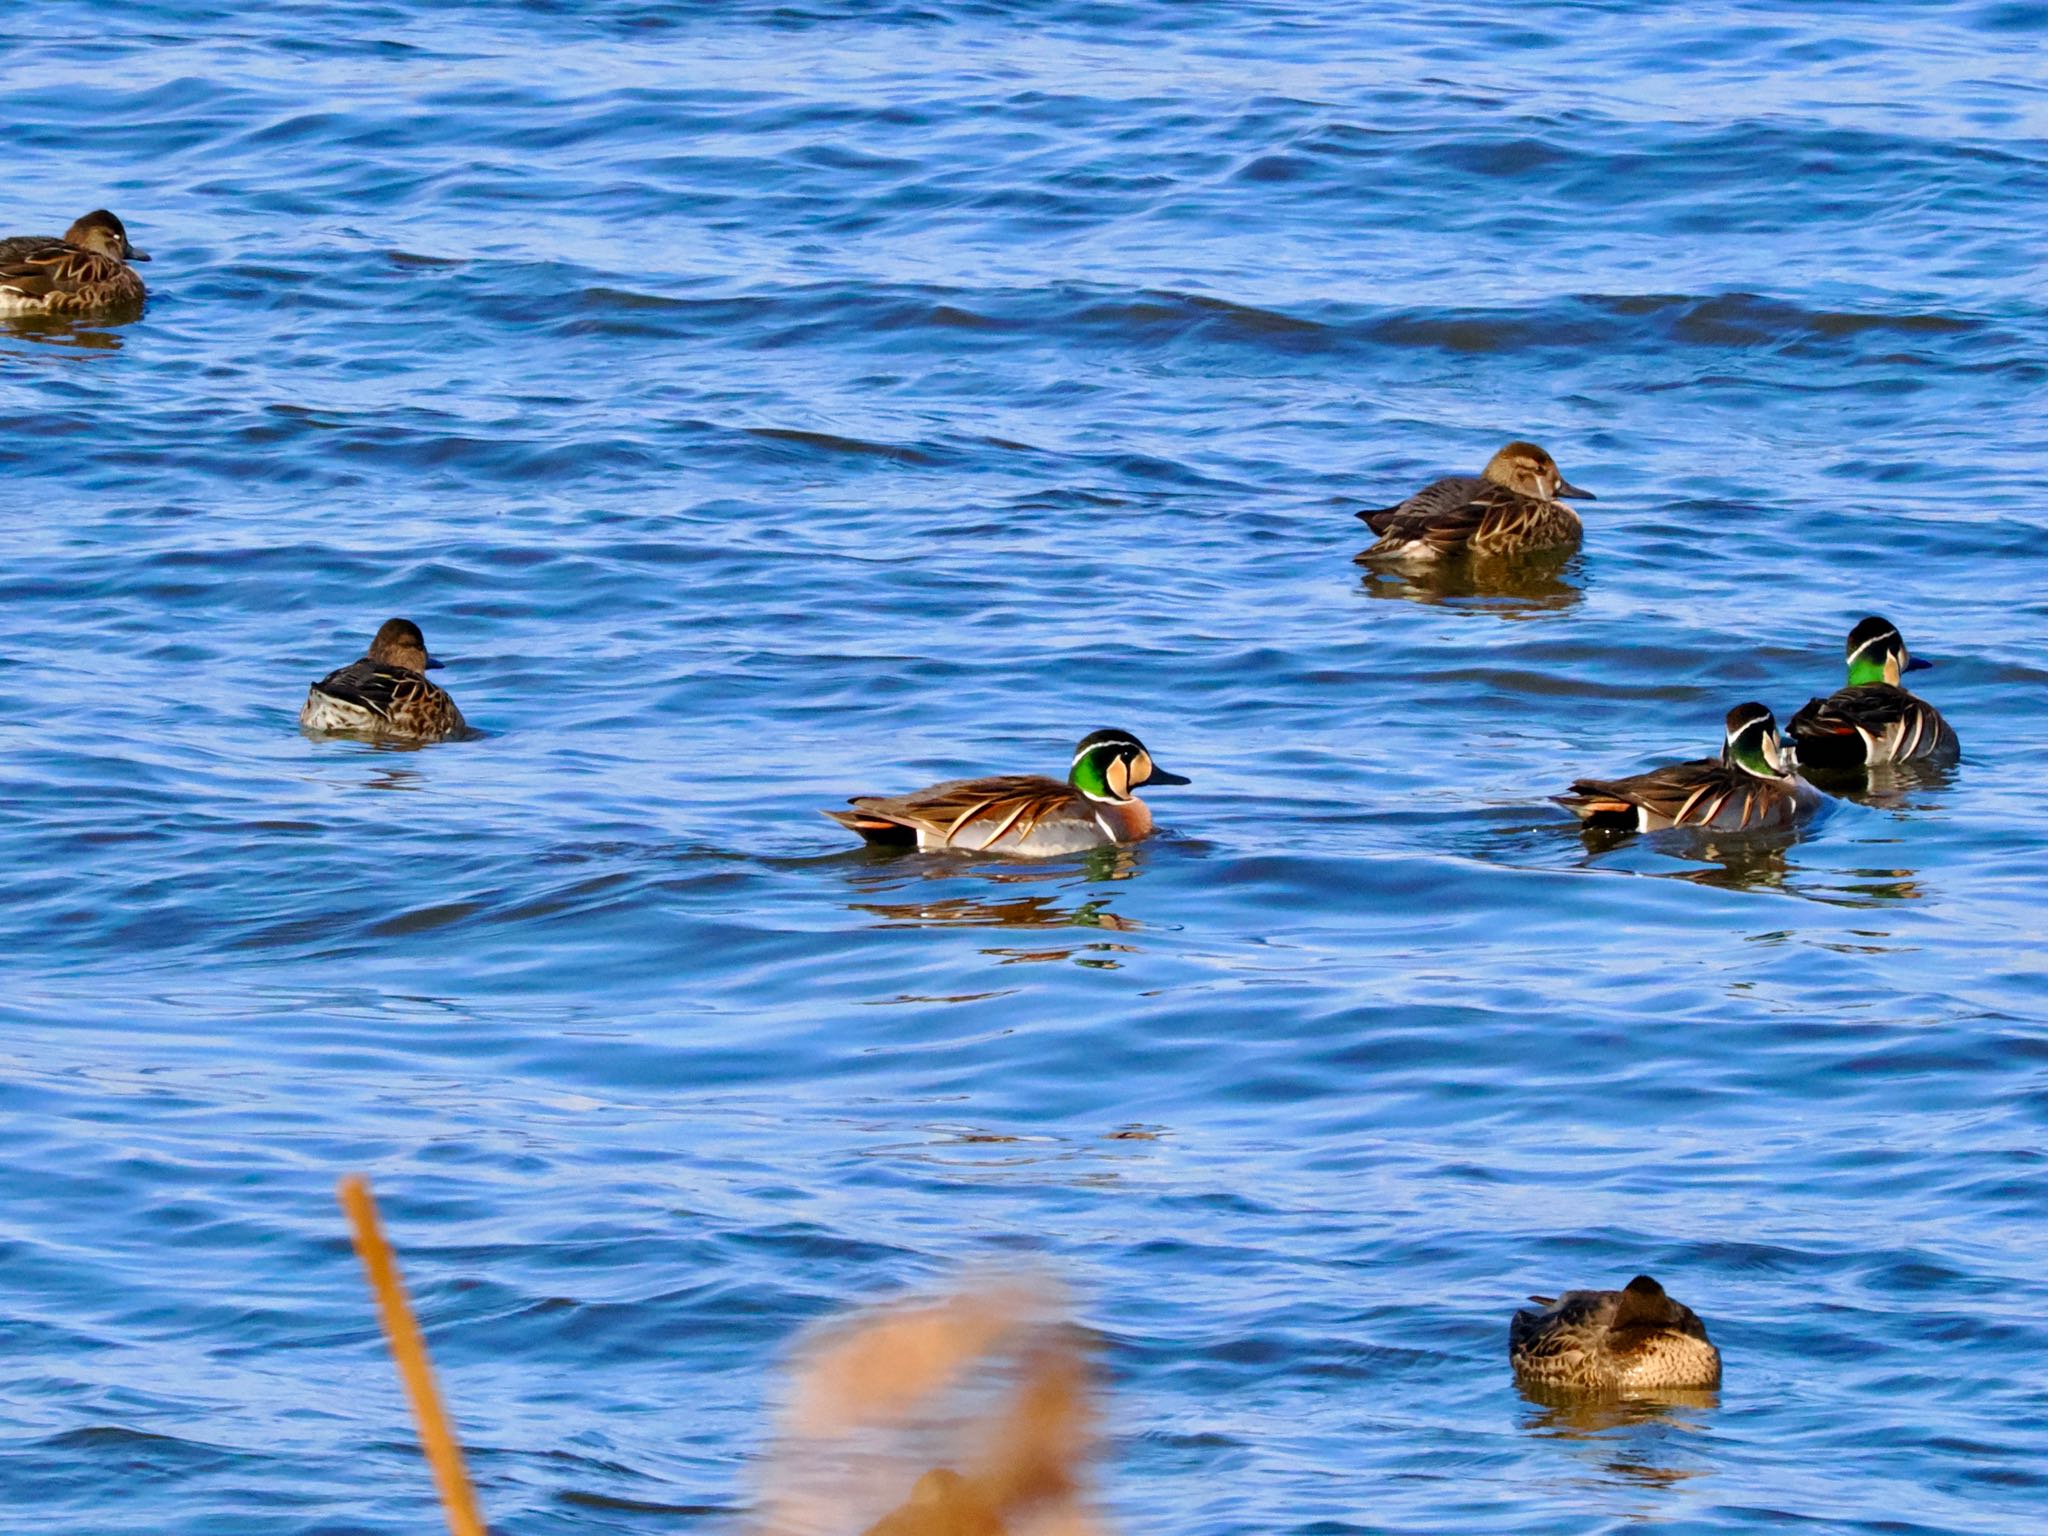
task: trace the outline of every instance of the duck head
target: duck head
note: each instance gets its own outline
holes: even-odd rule
[[[1128,801],[1138,787],[1145,784],[1182,785],[1189,783],[1188,778],[1157,768],[1144,745],[1128,732],[1104,729],[1090,734],[1077,745],[1068,781],[1089,799],[1117,802]]]
[[[1782,744],[1772,712],[1764,705],[1752,702],[1736,706],[1726,717],[1723,761],[1755,776],[1773,779],[1788,779],[1793,773],[1793,760]]]
[[[1671,1299],[1656,1280],[1646,1275],[1637,1275],[1619,1292],[1614,1327],[1676,1331],[1704,1340],[1707,1336],[1703,1323],[1691,1309]]]
[[[1571,499],[1595,500],[1595,495],[1567,483],[1549,452],[1532,443],[1519,440],[1507,444],[1493,456],[1483,471],[1484,478],[1532,499],[1551,501]]]
[[[444,664],[429,655],[421,630],[412,620],[394,618],[385,622],[377,632],[367,653],[368,659],[381,665],[393,666],[416,672],[440,668]]]
[[[150,260],[148,254],[133,249],[121,220],[108,210],[98,209],[83,216],[74,222],[66,232],[65,241],[74,246],[128,262],[142,262]]]
[[[1904,671],[1927,669],[1932,663],[1912,657],[1898,629],[1884,618],[1874,615],[1862,619],[1850,632],[1845,645],[1849,686],[1882,683],[1898,686]]]

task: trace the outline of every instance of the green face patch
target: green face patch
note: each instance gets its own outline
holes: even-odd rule
[[[1118,754],[1119,748],[1105,745],[1091,749],[1077,757],[1070,772],[1070,783],[1083,794],[1093,799],[1110,800],[1121,798],[1112,793],[1107,776],[1109,766]]]
[[[1727,742],[1727,760],[1749,773],[1761,777],[1774,778],[1782,776],[1782,769],[1772,762],[1766,751],[1766,743],[1771,734],[1766,723],[1759,721],[1746,727]]]

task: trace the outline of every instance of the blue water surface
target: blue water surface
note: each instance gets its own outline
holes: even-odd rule
[[[2029,4],[726,4],[20,0],[0,37],[5,233],[51,231],[105,203],[154,257],[139,323],[0,329],[0,956],[0,1505],[10,1529],[147,1536],[331,1536],[432,1530],[432,1495],[330,1191],[345,1170],[375,1178],[496,1530],[511,1535],[735,1530],[799,1328],[850,1303],[1023,1256],[1065,1277],[1107,1374],[1105,1506],[1125,1533],[2036,1532],[2048,1503],[2048,814],[2043,808],[2048,422],[2048,7]],[[1713,751],[1727,707],[1753,697],[1785,713],[1839,681],[1842,635],[1873,610],[1902,626],[1966,749],[1958,768],[1841,803],[1798,839],[1588,842],[1547,798],[1572,778]],[[1076,737],[1113,724],[1195,782],[1152,797],[1165,832],[1135,849],[1032,866],[880,857],[815,811],[963,772],[1063,770]],[[1506,1319],[1525,1295],[1651,1273],[1703,1314],[1728,1363],[1717,1402],[1576,1415],[1524,1400],[1505,1368]],[[1593,492],[1583,553],[1515,584],[1366,574],[1355,517],[1522,435]],[[303,690],[394,613],[420,621],[478,738],[413,752],[300,735]]]

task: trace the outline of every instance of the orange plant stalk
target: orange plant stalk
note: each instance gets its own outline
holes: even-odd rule
[[[387,1340],[412,1406],[425,1455],[431,1467],[452,1536],[487,1536],[460,1448],[437,1389],[426,1348],[399,1275],[394,1255],[383,1233],[374,1199],[366,1179],[358,1175],[340,1179],[337,1196],[351,1223],[354,1246],[366,1270]]]

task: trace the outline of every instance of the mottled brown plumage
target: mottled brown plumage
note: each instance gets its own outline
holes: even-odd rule
[[[128,263],[150,259],[130,245],[122,222],[107,210],[96,210],[75,221],[62,239],[26,235],[0,240],[0,317],[37,316],[117,316],[140,311],[146,298],[144,285]]]
[[[1583,528],[1578,516],[1559,498],[1597,499],[1565,481],[1550,455],[1535,444],[1516,440],[1495,453],[1481,475],[1441,479],[1394,506],[1356,514],[1381,538],[1356,558],[1362,563],[1437,561],[1465,554],[1500,556],[1571,547],[1581,540]]]
[[[408,619],[391,619],[380,627],[366,655],[311,685],[299,719],[302,728],[315,731],[419,741],[439,740],[465,733],[467,725],[451,697],[422,674],[440,664],[428,655],[421,630]]]
[[[1543,1310],[1517,1310],[1510,1324],[1510,1360],[1517,1379],[1527,1386],[1589,1396],[1615,1396],[1638,1392],[1704,1390],[1720,1386],[1721,1359],[1696,1313],[1668,1297],[1656,1280],[1640,1274],[1619,1291],[1570,1291],[1557,1298],[1531,1297]]]

